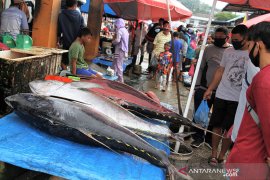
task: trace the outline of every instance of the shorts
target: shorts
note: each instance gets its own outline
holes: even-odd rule
[[[185,62],[182,62],[182,68],[183,72],[189,72],[189,71],[191,64],[191,60],[186,58]]]
[[[91,69],[92,68],[86,69],[80,68],[82,69],[77,68],[76,70],[76,74],[81,75],[87,76],[96,75],[97,73],[97,72]]]
[[[213,110],[212,116],[211,116],[209,124],[214,127],[222,128],[222,130],[224,130],[228,131],[232,125],[233,125],[237,108],[239,102],[224,100],[216,97],[214,101]]]
[[[150,54],[152,53],[154,47],[153,42],[148,42],[146,48],[147,53]]]

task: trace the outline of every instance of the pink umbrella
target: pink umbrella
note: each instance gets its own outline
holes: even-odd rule
[[[268,0],[219,0],[225,2],[232,4],[247,5],[251,6],[252,7],[257,9],[261,9],[270,11],[270,1]]]
[[[104,0],[104,3],[108,4],[118,16],[128,20],[151,20],[155,21],[159,19],[160,18],[169,19],[167,6],[166,1],[167,0]],[[192,12],[181,3],[179,1],[175,0],[169,0],[170,7],[169,7],[172,19],[175,20],[181,20],[186,19],[192,16]]]
[[[248,27],[249,27],[258,23],[264,21],[270,22],[270,13],[268,14],[267,14],[253,18],[249,20],[244,23],[242,24],[244,24]]]

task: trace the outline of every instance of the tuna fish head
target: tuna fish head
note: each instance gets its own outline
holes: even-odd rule
[[[30,88],[33,93],[40,94],[44,94],[44,95],[50,92],[53,92],[57,90],[66,84],[66,83],[58,81],[50,80],[46,81],[42,80],[36,80],[31,82],[30,81],[29,86]]]
[[[20,93],[22,94],[18,94],[10,96],[6,98],[5,97],[5,102],[11,107],[16,110],[20,110],[22,112],[32,112],[37,110],[41,112],[48,111],[50,111],[50,108],[48,108],[53,106],[50,106],[51,102],[49,100],[42,96],[37,96],[33,94],[27,93]]]

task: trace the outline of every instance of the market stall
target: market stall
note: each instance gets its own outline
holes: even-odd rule
[[[0,103],[1,105],[0,110],[0,114],[4,114],[9,111],[4,101],[4,98],[10,95],[17,94],[15,93],[29,92],[29,88],[28,83],[36,79],[40,79],[44,78],[48,74],[55,74],[59,73],[62,56],[63,53],[67,53],[67,51],[65,50],[49,48],[41,47],[33,47],[26,49],[16,49],[16,48],[6,51],[0,51]]]

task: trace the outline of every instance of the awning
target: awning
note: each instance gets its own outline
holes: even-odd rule
[[[250,6],[252,8],[260,9],[270,11],[270,1],[268,0],[219,0],[225,2],[232,4],[237,4],[243,6],[243,5],[246,6]]]
[[[254,8],[247,4],[246,5],[232,4],[227,4],[223,9],[222,11],[237,12],[252,12],[258,14],[264,14],[268,12],[269,11],[263,10],[261,10]]]
[[[108,4],[111,8],[116,14],[118,16],[128,20],[151,20],[155,21],[159,19],[160,18],[169,19],[167,6],[166,1],[167,0],[104,0],[104,3]],[[181,3],[179,1],[175,0],[169,0],[171,17],[174,20],[181,20],[186,19],[192,16],[192,12]]]
[[[266,15],[259,16],[255,18],[253,18],[249,20],[244,23],[247,27],[249,27],[258,23],[261,22],[265,21],[270,22],[270,13],[268,14],[264,14]]]
[[[104,4],[104,14],[106,14],[116,16],[116,13],[106,4]],[[81,12],[86,13],[88,13],[89,12],[90,0],[87,0],[86,5],[85,3],[82,7],[81,5]]]

